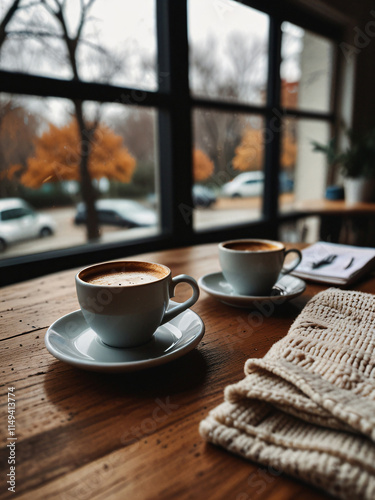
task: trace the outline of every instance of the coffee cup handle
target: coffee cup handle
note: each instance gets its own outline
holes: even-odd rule
[[[286,251],[284,255],[284,260],[287,255],[288,254],[293,252],[297,254],[298,257],[296,262],[292,265],[290,267],[286,268],[283,267],[281,271],[281,274],[287,274],[294,270],[300,263],[302,259],[302,255],[300,251],[297,249],[290,249]]]
[[[180,283],[185,282],[189,284],[193,288],[193,293],[191,297],[184,302],[180,304],[165,312],[165,313],[161,322],[161,325],[166,323],[173,319],[179,314],[187,309],[194,304],[198,300],[199,296],[199,288],[197,283],[195,279],[187,275],[183,274],[172,278],[169,288],[169,296],[172,297],[174,296],[175,287]]]

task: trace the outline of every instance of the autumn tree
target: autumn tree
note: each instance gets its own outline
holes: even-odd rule
[[[294,132],[286,128],[282,136],[281,149],[281,157],[280,162],[281,166],[284,170],[293,171],[295,167],[296,163],[297,155],[297,144]]]
[[[260,170],[263,168],[264,150],[264,130],[247,127],[244,132],[240,143],[235,150],[235,155],[232,161],[233,167],[237,170],[243,171],[254,170]],[[297,148],[295,140],[290,131],[286,129],[282,135],[281,154],[281,166],[285,169],[289,170],[293,169],[296,161]]]
[[[7,37],[7,30],[9,25],[11,21],[14,17],[16,13],[19,9],[22,4],[21,0],[13,0],[7,7],[7,8],[3,17],[0,22],[0,50]]]
[[[261,40],[256,38],[250,39],[244,35],[235,33],[228,37],[225,48],[226,64],[223,66],[223,54],[219,54],[217,41],[212,37],[208,39],[205,45],[191,46],[191,76],[193,93],[198,96],[219,98],[226,101],[261,103],[264,98],[264,90],[265,84],[262,80],[263,72],[258,70],[266,56],[266,44]],[[193,123],[195,139],[195,147],[206,151],[210,158],[214,159],[216,173],[223,173],[222,182],[229,180],[230,168],[235,149],[241,137],[241,132],[246,124],[247,116],[240,114],[235,114],[231,112],[221,112],[210,110],[197,110],[193,116]]]
[[[70,69],[72,81],[82,81],[82,64],[96,65],[101,76],[96,74],[96,81],[107,80],[120,69],[121,63],[91,36],[87,25],[96,21],[89,15],[95,0],[79,0],[74,10],[70,10],[67,0],[30,0],[27,6],[30,10],[29,16],[19,14],[24,7],[24,2],[12,1],[1,24],[5,24],[3,31],[5,41],[9,40],[19,44],[19,56],[28,51],[30,46],[38,49],[52,58],[55,65],[57,63]],[[98,105],[96,116],[89,119],[84,112],[84,102],[79,99],[72,99],[80,138],[79,161],[81,196],[86,206],[87,216],[87,236],[89,240],[99,239],[98,217],[95,208],[96,193],[91,180],[88,165],[94,141],[95,132],[100,120],[100,109]],[[82,57],[82,48],[91,50],[92,57]],[[10,29],[9,17],[15,21]]]
[[[34,146],[33,141],[40,123],[40,118],[27,112],[25,108],[12,99],[8,99],[0,102],[0,197],[6,197],[14,194],[17,188],[17,183],[14,182],[15,174],[26,167],[27,159],[34,151]]]
[[[99,121],[99,117],[94,121],[90,123],[85,119],[83,108],[83,104],[81,100],[73,100],[80,139],[80,158],[79,167],[80,173],[79,177],[81,186],[81,194],[86,206],[87,220],[87,234],[88,240],[94,240],[99,238],[99,231],[98,216],[95,209],[95,192],[92,183],[89,170],[89,160],[92,150],[95,132]],[[65,0],[54,0],[54,7],[51,7],[46,0],[41,0],[43,5],[47,11],[59,24],[62,31],[62,38],[65,44],[68,57],[73,75],[73,80],[79,81],[80,77],[78,69],[78,51],[79,43],[82,38],[82,32],[91,7],[95,0],[81,1],[81,9],[79,21],[76,31],[72,35],[68,25],[65,4]]]
[[[233,168],[241,171],[254,170],[258,170],[262,169],[263,165],[264,145],[263,130],[249,127],[244,132],[239,146],[235,150],[235,155],[232,161]]]
[[[118,184],[111,184],[111,192],[127,196],[140,196],[155,192],[156,186],[156,175],[155,120],[155,113],[153,110],[139,106],[133,106],[129,108],[125,108],[121,114],[117,114],[111,117],[111,125],[114,131],[123,137],[131,154],[137,159],[137,167],[133,179],[132,186],[127,189]]]
[[[193,154],[193,177],[195,182],[201,182],[208,179],[213,174],[214,170],[214,163],[202,150],[198,149],[194,149]]]
[[[125,113],[120,117],[116,117],[112,119],[113,129],[126,140],[131,154],[136,157],[138,162],[150,163],[154,161],[155,153],[155,118],[153,112],[146,108],[136,107],[132,107],[126,115]]]
[[[80,151],[81,149],[79,127],[75,118],[70,123],[60,128],[50,124],[49,129],[35,140],[35,155],[27,160],[27,168],[19,180],[25,187],[38,188],[45,183],[74,180],[80,180],[80,164],[81,160]],[[135,168],[136,162],[134,158],[123,144],[122,138],[114,133],[109,127],[103,124],[98,124],[92,137],[91,152],[88,162],[88,171],[91,179],[99,179],[104,177],[122,182],[130,182]]]

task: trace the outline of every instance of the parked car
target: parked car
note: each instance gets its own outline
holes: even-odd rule
[[[56,225],[53,219],[49,216],[37,213],[30,205],[20,198],[8,198],[4,199],[0,199],[0,251],[4,251],[8,245],[23,240],[49,236],[55,233]]]
[[[193,202],[195,207],[201,207],[208,208],[216,202],[217,198],[213,190],[204,185],[194,184],[192,192]]]
[[[229,197],[251,197],[260,196],[263,194],[264,182],[264,171],[253,171],[251,172],[244,172],[238,175],[231,181],[223,185],[222,190],[223,195]]]
[[[104,225],[111,225],[130,228],[137,227],[143,227],[152,226],[157,224],[157,217],[154,211],[145,207],[141,204],[135,201],[119,199],[102,199],[97,201],[95,205],[99,220],[99,224]],[[86,223],[86,207],[84,203],[79,203],[77,206],[77,210],[74,221],[76,225]]]
[[[238,175],[231,181],[223,185],[222,190],[222,195],[229,197],[251,197],[260,196],[263,194],[264,184],[264,171],[253,171],[251,172],[244,172]],[[288,175],[285,171],[279,174],[279,188],[281,193],[289,192],[293,190],[294,184],[293,180]]]

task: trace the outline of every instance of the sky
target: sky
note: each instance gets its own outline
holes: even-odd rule
[[[91,10],[90,28],[86,29],[85,37],[94,43],[98,41],[111,53],[126,63],[126,71],[121,70],[111,78],[111,83],[118,85],[132,86],[152,91],[157,89],[155,72],[151,70],[145,71],[140,69],[140,54],[144,54],[150,59],[155,61],[156,51],[156,41],[155,0],[96,0]],[[188,26],[189,40],[193,47],[205,44],[210,37],[214,37],[217,45],[217,52],[222,58],[223,67],[229,62],[225,60],[225,44],[230,34],[234,32],[244,34],[250,38],[255,38],[267,43],[269,21],[267,15],[231,0],[188,0]],[[28,52],[25,58],[20,57],[20,51],[5,45],[0,62],[0,69],[20,70],[35,74],[67,79],[71,77],[70,69],[62,63],[55,64],[59,52],[59,45],[51,42],[50,46],[56,48],[53,58],[48,55],[50,51],[44,49],[41,56],[39,44],[28,42]],[[103,59],[98,61],[98,53],[88,47],[82,54],[82,77],[88,81],[98,79],[108,72]],[[11,26],[12,30],[19,28],[26,23],[29,27],[34,23],[49,23],[49,15],[40,16],[40,6],[38,11],[30,9],[24,10]],[[51,105],[44,108],[57,125],[63,120],[60,109],[66,108],[66,100],[50,100]],[[67,0],[67,10],[71,32],[75,31],[79,17],[79,2],[75,0]],[[0,16],[3,14],[12,0],[0,0]],[[27,99],[32,107],[40,107],[40,99]],[[292,62],[289,74],[296,68],[296,64]],[[22,0],[27,3],[33,0]],[[53,5],[53,0],[47,0]]]

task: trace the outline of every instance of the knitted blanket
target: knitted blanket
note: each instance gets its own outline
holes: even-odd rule
[[[200,424],[201,435],[206,439],[246,458],[299,478],[325,490],[342,499],[375,499],[375,296],[355,291],[344,291],[332,288],[318,294],[310,300],[291,327],[286,337],[275,343],[263,359],[249,359],[245,365],[245,379],[225,389],[225,401],[211,412]]]

